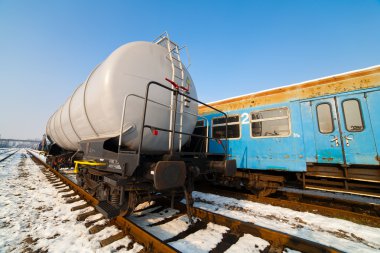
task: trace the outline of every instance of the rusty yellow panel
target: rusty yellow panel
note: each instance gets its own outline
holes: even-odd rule
[[[253,107],[294,100],[305,99],[335,94],[363,89],[371,88],[380,86],[380,66],[372,68],[335,76],[320,79],[270,90],[247,95],[212,103],[210,105],[220,110],[225,111],[235,110],[249,107]],[[199,114],[204,114],[213,111],[206,106],[199,106]]]

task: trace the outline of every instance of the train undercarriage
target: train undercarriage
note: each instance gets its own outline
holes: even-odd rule
[[[297,173],[298,181],[302,182],[302,188],[307,189],[321,190],[326,191],[348,193],[357,195],[380,198],[380,166],[363,166],[358,165],[352,166],[338,165],[308,164],[306,173]]]
[[[89,153],[88,150],[97,150],[90,147],[96,147],[98,143],[86,143],[84,151],[75,153],[71,152],[63,153],[54,156],[50,155],[47,163],[59,171],[60,164],[67,164],[80,163],[76,176],[77,184],[101,202],[96,207],[105,217],[110,218],[120,215],[130,215],[135,209],[138,204],[160,198],[169,198],[173,202],[176,197],[185,197],[188,208],[188,214],[191,218],[190,208],[193,203],[192,196],[192,192],[194,188],[194,180],[199,177],[207,177],[207,175],[223,175],[232,176],[235,172],[236,168],[236,164],[234,160],[225,160],[223,155],[201,156],[184,153],[179,153],[172,155],[145,155],[141,158],[142,162],[134,168],[129,166],[134,164],[138,164],[137,160],[139,156],[130,153],[126,154],[116,153],[102,149],[98,150],[102,155],[102,159],[95,159],[91,161],[83,162],[83,158],[88,159],[99,157],[99,154]]]
[[[240,169],[237,170],[236,174],[232,177],[207,178],[208,181],[218,185],[248,190],[259,197],[264,197],[274,193],[281,187],[287,186],[305,189],[344,193],[370,197],[380,197],[380,166],[350,166],[336,165],[314,164],[308,164],[306,172],[300,172],[296,173],[292,172],[267,171]]]
[[[285,175],[280,175],[267,173],[267,174],[260,171],[251,172],[247,170],[238,170],[233,177],[228,177],[224,176],[220,177],[216,177],[212,179],[206,178],[206,180],[216,185],[220,185],[224,186],[231,187],[238,189],[244,189],[249,191],[254,194],[258,197],[262,197],[267,196],[277,191],[277,189],[285,185],[286,179]]]
[[[96,208],[100,212],[106,217],[111,218],[120,215],[127,215],[131,214],[138,204],[158,198],[164,197],[171,198],[172,202],[176,196],[184,196],[188,207],[188,215],[191,216],[190,210],[193,203],[191,192],[192,193],[194,186],[194,180],[198,177],[207,177],[207,175],[232,176],[236,173],[236,160],[225,160],[226,154],[204,154],[197,152],[168,152],[164,154],[149,153],[147,152],[139,153],[135,151],[122,150],[113,148],[109,139],[97,140],[80,142],[81,151],[75,154],[72,158],[79,160],[93,160],[97,163],[81,163],[80,167],[77,174],[77,184],[98,199],[100,202]]]
[[[77,183],[100,201],[97,209],[107,217],[111,218],[120,215],[130,215],[140,203],[154,200],[158,198],[167,198],[173,201],[176,197],[185,198],[189,208],[193,203],[191,194],[194,189],[194,182],[201,178],[212,184],[225,186],[248,190],[259,197],[267,196],[274,193],[281,187],[290,185],[305,189],[339,192],[372,197],[380,197],[380,171],[378,166],[347,167],[332,165],[309,164],[305,173],[291,173],[271,172],[240,170],[236,170],[235,161],[224,160],[224,156],[204,156],[186,155],[178,153],[174,156],[166,155],[162,156],[152,155],[147,155],[143,157],[144,162],[137,167],[131,175],[127,175],[127,162],[124,166],[126,169],[122,170],[119,162],[113,159],[105,160],[98,166],[82,165],[77,174]],[[56,156],[49,162],[56,161],[65,162],[65,159],[82,159],[83,154],[79,153],[74,155],[70,153]],[[128,154],[130,162],[131,154]],[[116,157],[121,155],[112,154]],[[188,215],[192,216],[189,210]]]
[[[130,215],[135,209],[138,204],[159,198],[166,197],[171,197],[172,201],[178,195],[185,196],[187,204],[191,206],[193,201],[191,195],[193,188],[193,179],[199,171],[186,166],[185,162],[181,161],[158,161],[160,162],[147,164],[142,168],[138,168],[139,175],[126,176],[119,172],[111,171],[109,167],[90,167],[88,166],[82,167],[77,175],[77,183],[100,201],[97,209],[107,217],[110,218],[120,215]]]

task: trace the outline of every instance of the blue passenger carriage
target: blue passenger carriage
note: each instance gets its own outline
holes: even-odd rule
[[[348,192],[361,195],[380,196],[380,153],[380,65],[369,68],[265,91],[227,99],[210,104],[215,107],[228,113],[228,120],[202,106],[199,107],[199,119],[196,130],[198,133],[207,132],[209,136],[220,140],[198,140],[198,147],[211,153],[222,152],[223,147],[228,149],[231,159],[236,159],[239,170],[234,178],[225,178],[221,180],[224,184],[243,185],[261,195],[267,195],[296,175],[298,180],[306,188]],[[229,140],[226,144],[226,130]]]

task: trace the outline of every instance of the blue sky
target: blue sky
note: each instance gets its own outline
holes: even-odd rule
[[[51,114],[71,95],[77,85],[84,81],[93,68],[105,59],[114,49],[128,42],[139,40],[150,41],[163,32],[168,31],[174,41],[188,46],[192,64],[189,70],[197,88],[199,99],[208,102],[348,71],[380,64],[380,0],[310,0],[214,1],[124,1],[26,0],[0,0],[0,134],[2,138],[40,138],[44,132],[46,123]]]

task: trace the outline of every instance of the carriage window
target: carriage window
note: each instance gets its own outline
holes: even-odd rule
[[[205,121],[203,120],[199,120],[196,122],[196,126],[194,127],[204,127],[205,125]]]
[[[271,137],[288,136],[290,133],[290,126],[288,108],[280,108],[276,109],[272,109],[263,111],[253,112],[251,114],[251,131],[252,137]]]
[[[354,99],[350,99],[352,100],[347,100],[343,102],[343,110],[346,130],[352,132],[359,132],[363,131],[364,127],[362,117],[360,105],[358,100]]]
[[[227,119],[227,124],[228,138],[240,138],[240,119],[238,115],[234,115],[236,116],[228,116]],[[224,117],[218,117],[220,118],[215,118],[212,120],[213,124],[212,129],[212,136],[215,138],[225,138],[226,134],[226,118]]]
[[[319,130],[322,134],[326,134],[331,133],[335,130],[334,129],[332,114],[331,105],[328,103],[321,103],[323,104],[319,104],[316,108],[317,112],[317,118]]]

